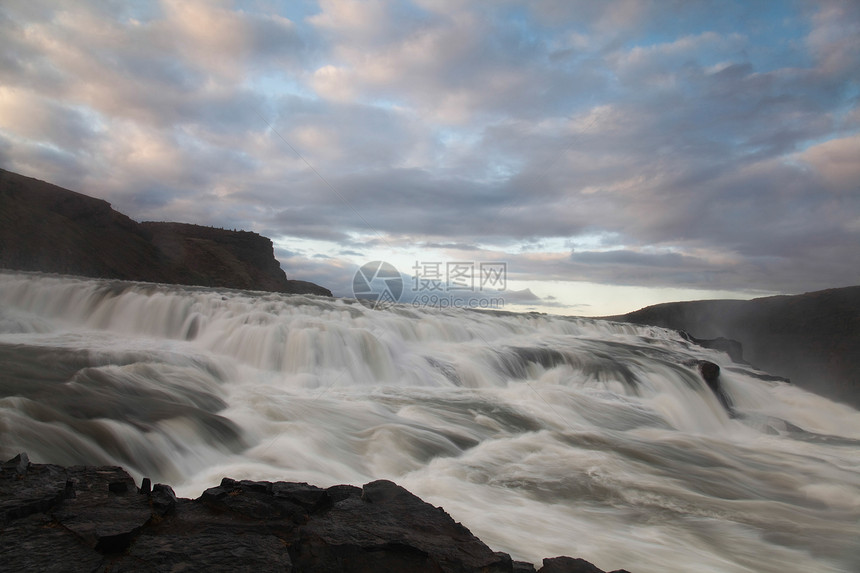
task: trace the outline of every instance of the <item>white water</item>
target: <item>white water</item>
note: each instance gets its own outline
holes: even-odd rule
[[[26,450],[34,461],[67,464],[118,464],[137,477],[173,484],[179,495],[195,497],[226,475],[238,479],[305,481],[322,486],[390,478],[433,504],[442,506],[494,549],[537,563],[544,557],[566,554],[584,558],[604,569],[628,568],[635,573],[674,571],[729,572],[860,571],[860,412],[785,384],[761,381],[722,354],[692,346],[670,331],[583,319],[412,309],[372,310],[351,301],[0,272],[0,458]],[[695,361],[705,359],[721,364],[723,385],[739,415],[732,419],[697,374]]]

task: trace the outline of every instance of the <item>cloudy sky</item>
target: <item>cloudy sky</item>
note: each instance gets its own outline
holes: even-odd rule
[[[502,0],[355,0],[210,2],[4,0],[0,6],[0,166],[107,200],[135,220],[170,220],[256,231],[273,239],[287,276],[318,282],[347,297],[357,268],[368,261],[387,260],[405,275],[430,272],[433,263],[507,263],[507,309],[590,315],[612,314],[667,300],[758,296],[860,284],[860,1]]]

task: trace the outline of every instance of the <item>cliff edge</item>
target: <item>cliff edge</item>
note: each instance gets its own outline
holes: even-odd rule
[[[109,203],[41,181],[0,169],[0,267],[18,270],[49,272],[104,278],[293,293],[302,293],[331,296],[329,289],[304,281],[289,280],[275,258],[272,240],[252,232],[227,230],[180,223],[139,223],[112,209]]]
[[[860,409],[860,375],[856,366],[860,361],[860,285],[794,295],[759,298],[751,300],[708,300],[659,304],[609,319],[684,331],[699,339],[730,339],[740,343],[743,359],[756,367],[789,379],[798,386]]]

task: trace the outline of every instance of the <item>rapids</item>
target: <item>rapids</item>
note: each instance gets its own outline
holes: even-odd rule
[[[240,479],[305,481],[321,486],[389,478],[449,513],[494,549],[528,561],[565,554],[584,558],[607,570],[625,568],[638,573],[673,571],[721,572],[860,571],[860,412],[786,384],[759,379],[755,370],[734,364],[724,354],[694,346],[672,331],[582,318],[398,306],[378,311],[349,300],[124,282],[5,271],[0,272],[0,454],[5,460],[24,450],[37,463],[123,465],[132,475],[172,484],[180,496],[195,497],[225,476]],[[697,373],[697,360],[716,361],[737,416],[730,416]]]

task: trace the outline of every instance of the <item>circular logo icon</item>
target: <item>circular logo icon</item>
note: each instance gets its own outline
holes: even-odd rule
[[[383,261],[374,261],[362,265],[356,272],[353,279],[353,293],[356,298],[375,301],[374,307],[393,304],[399,301],[403,290],[403,280],[398,270],[392,265]]]

